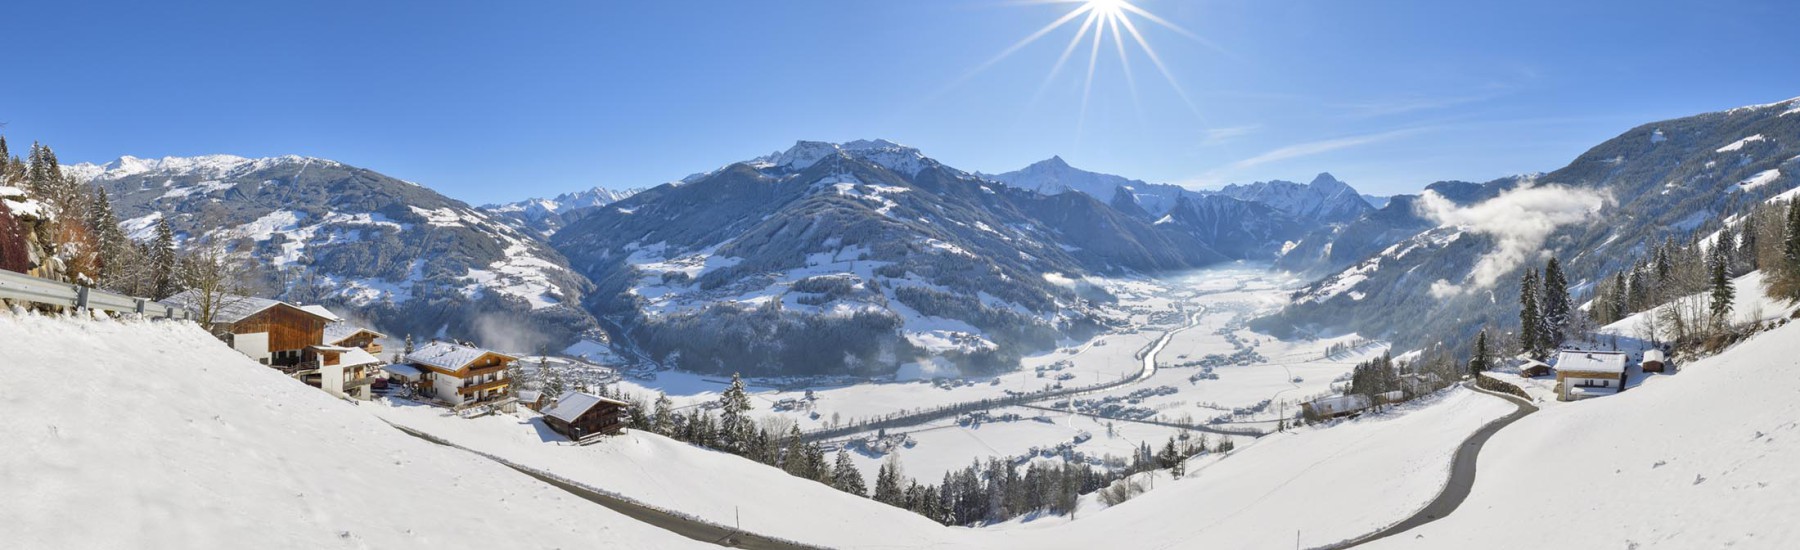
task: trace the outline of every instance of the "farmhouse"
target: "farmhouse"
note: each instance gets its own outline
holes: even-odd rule
[[[517,358],[512,356],[476,347],[447,342],[430,342],[405,356],[405,362],[415,367],[422,373],[419,382],[420,393],[457,407],[482,403],[496,403],[510,398],[510,382],[506,370]]]
[[[1364,395],[1344,395],[1318,398],[1301,404],[1304,413],[1309,417],[1321,419],[1334,418],[1358,413],[1371,407],[1373,403]]]
[[[203,312],[211,310],[209,329],[220,336],[235,349],[266,365],[292,367],[300,363],[307,348],[322,343],[325,325],[333,318],[281,301],[254,297],[227,295],[209,295],[196,290],[188,290],[167,299],[161,303]]]
[[[544,421],[550,428],[574,441],[588,443],[599,436],[623,433],[627,403],[582,392],[568,391],[558,398],[555,404],[544,411]]]
[[[1566,350],[1560,353],[1556,361],[1556,369],[1560,399],[1568,401],[1613,394],[1623,390],[1625,381],[1627,358],[1623,352],[1613,352],[1574,350]]]
[[[1664,353],[1658,349],[1651,349],[1644,352],[1640,363],[1642,371],[1649,372],[1664,373],[1667,368],[1667,362]]]

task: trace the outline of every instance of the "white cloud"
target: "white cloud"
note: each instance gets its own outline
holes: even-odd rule
[[[1541,256],[1543,243],[1558,228],[1596,219],[1593,215],[1612,199],[1607,192],[1559,185],[1538,186],[1527,180],[1519,187],[1487,201],[1467,207],[1460,207],[1434,192],[1428,191],[1422,195],[1417,207],[1420,213],[1444,226],[1459,226],[1467,232],[1492,236],[1496,242],[1493,250],[1482,256],[1461,284],[1440,280],[1431,285],[1430,294],[1436,298],[1445,298],[1468,292],[1490,289],[1504,276],[1526,262]]]
[[[1425,131],[1425,128],[1411,128],[1398,130],[1301,143],[1278,148],[1253,157],[1241,160],[1232,164],[1232,168],[1239,169],[1257,166],[1269,163],[1314,155],[1371,144]]]
[[[1204,130],[1202,145],[1216,145],[1231,142],[1250,134],[1260,129],[1262,125],[1247,125],[1245,126],[1211,128]]]

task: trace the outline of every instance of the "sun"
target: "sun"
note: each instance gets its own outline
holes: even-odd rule
[[[1137,97],[1138,91],[1128,52],[1133,45],[1157,70],[1194,114],[1199,117],[1199,110],[1140,29],[1139,20],[1149,22],[1217,50],[1217,46],[1138,5],[1132,0],[1028,0],[1032,4],[1077,4],[1072,9],[963,76],[957,83],[968,79],[1050,34],[1071,25],[1078,27],[1074,36],[1065,47],[1039,90],[1040,96],[1079,50],[1085,50],[1088,65],[1083,87],[1081,113],[1084,118],[1091,95],[1095,71],[1101,61],[1103,49],[1112,49],[1116,54],[1133,97]]]

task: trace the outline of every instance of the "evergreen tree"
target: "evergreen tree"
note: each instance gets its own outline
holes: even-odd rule
[[[673,426],[672,410],[673,404],[665,393],[659,392],[654,404],[654,410],[651,422],[651,430],[655,433],[666,436],[671,434]]]
[[[1485,329],[1478,333],[1474,346],[1471,358],[1469,362],[1469,370],[1471,374],[1479,375],[1481,373],[1492,369],[1487,333]]]
[[[721,410],[721,435],[728,451],[741,454],[745,451],[745,435],[749,429],[749,419],[743,414],[753,408],[739,374],[734,372],[729,388],[720,396],[719,403]]]
[[[159,219],[152,247],[150,261],[152,285],[154,289],[152,297],[159,300],[168,298],[177,292],[175,285],[176,260],[174,236],[166,218]]]
[[[121,282],[125,274],[126,256],[132,250],[128,239],[121,228],[104,189],[96,189],[88,212],[89,216],[88,223],[93,230],[99,256],[100,280],[109,288],[122,289]]]
[[[1540,302],[1545,329],[1541,334],[1546,348],[1554,348],[1561,345],[1566,338],[1571,311],[1571,304],[1566,277],[1557,259],[1553,257],[1547,261],[1542,282],[1542,290],[1543,298]]]
[[[1538,302],[1540,294],[1537,271],[1528,268],[1521,281],[1520,300],[1520,352],[1527,354],[1534,358],[1542,357],[1547,346],[1543,339],[1543,318]]]
[[[900,486],[901,480],[900,466],[897,459],[897,455],[890,455],[879,467],[874,496],[875,500],[891,505],[905,507],[905,494]]]
[[[860,496],[868,496],[864,480],[846,451],[840,448],[836,456],[835,464],[830,475],[832,481],[831,485],[838,490]]]
[[[1711,269],[1710,313],[1715,325],[1722,327],[1727,321],[1732,310],[1735,291],[1728,273],[1729,254],[1722,249],[1722,238],[1721,245],[1715,247]]]

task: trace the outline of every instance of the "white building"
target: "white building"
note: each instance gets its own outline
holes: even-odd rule
[[[1626,379],[1627,355],[1621,352],[1588,351],[1583,350],[1567,350],[1560,353],[1555,364],[1561,400],[1568,401],[1615,394],[1624,389]]]
[[[510,382],[505,369],[518,358],[481,348],[446,342],[433,342],[420,347],[405,357],[405,362],[418,368],[421,373],[419,383],[420,393],[454,406],[503,400],[509,397]]]

